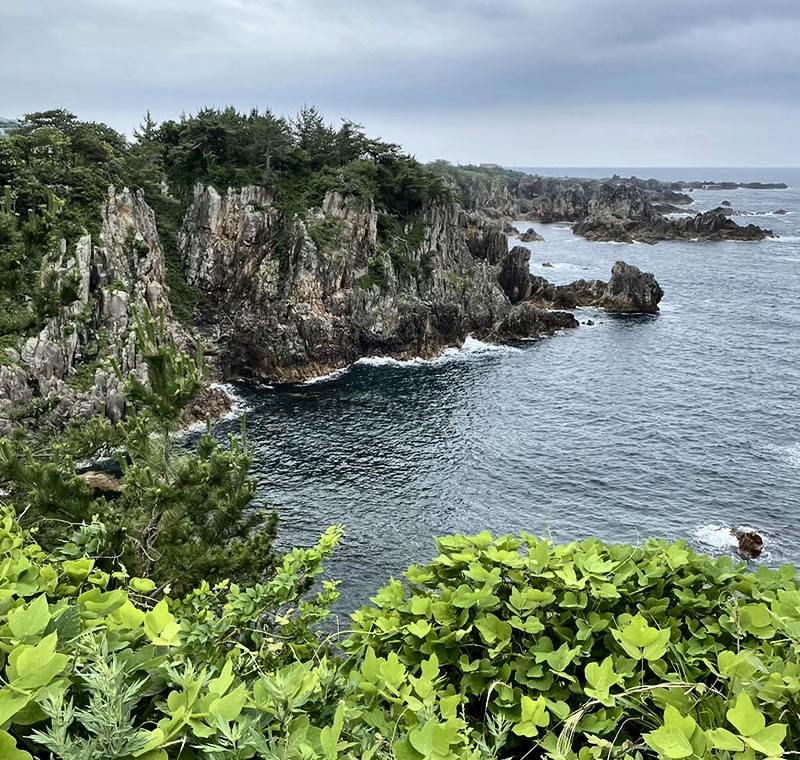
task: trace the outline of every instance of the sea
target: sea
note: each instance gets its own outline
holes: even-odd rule
[[[412,563],[423,563],[436,554],[434,536],[490,530],[495,536],[525,531],[563,543],[594,536],[610,542],[642,543],[648,536],[685,541],[698,552],[736,556],[731,529],[753,528],[765,537],[765,552],[753,565],[777,566],[800,559],[800,169],[596,168],[560,167],[525,170],[555,176],[604,177],[615,175],[673,180],[786,182],[789,190],[694,191],[691,211],[708,210],[727,200],[743,215],[733,219],[772,228],[777,238],[754,243],[665,242],[655,245],[586,242],[564,224],[534,225],[546,240],[532,244],[531,272],[562,284],[581,278],[608,278],[614,261],[623,260],[655,274],[665,293],[659,314],[618,316],[587,308],[576,312],[581,328],[510,346],[491,346],[472,338],[434,360],[363,359],[346,369],[301,385],[271,387],[242,384],[230,387],[245,418],[262,500],[279,510],[281,548],[312,545],[328,525],[343,524],[347,534],[327,568],[327,576],[341,579],[342,609],[353,609]],[[239,432],[237,419],[220,422],[219,433]]]

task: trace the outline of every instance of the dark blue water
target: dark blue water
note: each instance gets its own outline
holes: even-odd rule
[[[363,601],[391,575],[434,554],[432,536],[489,529],[495,533],[528,531],[564,542],[594,535],[606,540],[638,542],[650,535],[688,540],[697,548],[718,554],[731,552],[729,528],[750,525],[765,534],[768,565],[800,559],[800,191],[697,192],[695,209],[711,208],[727,197],[736,209],[753,212],[786,209],[791,214],[739,219],[772,227],[782,238],[761,243],[662,243],[656,246],[588,243],[561,225],[537,225],[546,241],[532,244],[532,270],[560,283],[583,277],[608,277],[613,262],[620,258],[655,273],[666,293],[660,315],[615,317],[594,310],[579,313],[597,324],[515,347],[488,347],[474,341],[432,363],[367,360],[327,380],[293,388],[259,389],[240,386],[264,496],[280,510],[282,545],[309,545],[328,524],[344,523],[348,534],[329,570],[342,580],[347,607]],[[754,175],[736,169],[714,179],[786,181],[800,189],[800,171],[787,169]],[[677,170],[687,179],[711,177],[707,171]]]

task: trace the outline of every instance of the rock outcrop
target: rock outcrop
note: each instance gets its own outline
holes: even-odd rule
[[[738,543],[738,552],[743,559],[753,559],[757,558],[761,555],[763,548],[763,537],[754,531],[744,531],[739,529],[732,532]]]
[[[532,227],[529,227],[525,232],[520,235],[520,241],[525,243],[534,242],[543,242],[544,238]]]
[[[99,244],[94,244],[89,236],[81,237],[72,251],[63,244],[57,254],[44,263],[57,273],[57,287],[71,277],[77,284],[77,299],[47,321],[39,334],[24,341],[19,348],[0,358],[0,399],[0,433],[9,426],[2,410],[10,408],[21,409],[34,402],[50,409],[50,416],[55,420],[89,416],[104,407],[110,419],[119,419],[125,410],[118,379],[109,360],[114,359],[124,376],[133,371],[143,376],[146,370],[137,352],[134,330],[134,309],[147,310],[154,316],[163,308],[169,319],[170,309],[164,282],[164,261],[152,209],[146,204],[142,193],[111,188],[102,210],[102,229]]]
[[[579,280],[567,285],[554,285],[544,278],[531,275],[530,301],[536,305],[544,308],[569,309],[580,307],[596,307],[618,313],[658,313],[663,291],[653,274],[641,272],[637,267],[618,260],[612,268],[611,279],[607,282],[599,280]]]
[[[530,258],[530,251],[522,246],[516,246],[507,253],[503,261],[498,274],[498,280],[501,287],[512,304],[516,304],[527,299],[531,291]]]
[[[502,272],[503,282],[514,277],[525,285],[529,270],[515,272],[507,265],[508,241],[501,224],[478,212],[466,213],[453,203],[430,206],[408,224],[401,238],[378,241],[378,215],[373,205],[336,193],[328,193],[321,208],[294,219],[287,232],[269,194],[256,188],[232,189],[223,197],[210,187],[197,187],[180,236],[180,247],[190,282],[208,293],[208,304],[201,323],[202,337],[219,347],[216,358],[221,376],[299,381],[335,370],[369,354],[405,358],[434,356],[447,347],[461,345],[468,334],[504,340],[504,321],[512,306],[497,278]],[[532,330],[549,330],[541,320],[530,324]]]
[[[683,187],[709,188],[707,183],[666,183],[632,177],[625,179],[616,176],[603,180],[540,176],[510,173],[493,175],[480,181],[467,176],[461,178],[459,188],[468,208],[501,219],[538,221],[543,223],[574,222],[574,232],[594,241],[641,242],[653,243],[671,239],[722,240],[760,240],[773,234],[754,225],[743,227],[724,217],[732,215],[730,210],[718,210],[685,217],[672,215],[685,213],[684,205],[692,202],[692,198],[681,191]],[[712,187],[726,188],[743,187],[762,189],[781,186],[755,183],[720,183]]]
[[[498,326],[497,333],[506,340],[522,340],[535,336],[552,334],[562,329],[571,329],[579,326],[577,319],[567,311],[556,311],[540,308],[530,302],[525,302],[519,304],[512,309]]]
[[[199,392],[184,411],[181,420],[182,427],[186,427],[209,420],[213,422],[223,418],[232,411],[232,402],[230,396],[219,387],[209,386]]]
[[[683,181],[676,184],[682,189],[697,190],[726,190],[739,189],[762,190],[773,190],[777,189],[782,190],[788,189],[788,185],[782,182],[775,183],[747,182],[742,183],[729,181],[720,182],[702,181]]]
[[[573,232],[593,241],[634,242],[654,243],[665,240],[738,241],[757,241],[773,236],[773,232],[751,224],[742,227],[729,218],[731,211],[722,207],[693,216],[675,217],[665,217],[659,214],[647,203],[637,208],[633,206],[628,210],[619,205],[603,205],[598,202],[588,217],[573,227]]]

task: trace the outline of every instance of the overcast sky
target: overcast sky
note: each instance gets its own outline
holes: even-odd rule
[[[269,108],[279,114],[291,114],[304,104],[316,104],[332,122],[344,116],[363,123],[370,134],[396,141],[423,160],[486,161],[521,166],[800,166],[800,0],[0,0],[0,116],[16,116],[29,111],[62,106],[130,133],[148,107],[159,121],[206,105]]]

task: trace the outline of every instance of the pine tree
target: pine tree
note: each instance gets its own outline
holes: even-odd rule
[[[263,581],[271,575],[276,560],[271,546],[277,532],[276,512],[253,506],[258,483],[248,475],[252,462],[243,421],[241,439],[229,435],[227,448],[213,437],[210,426],[191,452],[180,447],[175,438],[183,410],[207,381],[201,348],[194,358],[177,350],[162,313],[156,321],[146,312],[136,322],[137,344],[147,370],[147,383],[132,375],[125,385],[127,417],[116,426],[102,418],[71,427],[63,437],[42,449],[30,442],[0,440],[0,487],[8,491],[22,521],[36,529],[40,542],[48,549],[62,544],[72,525],[90,522],[95,514],[105,524],[105,539],[97,567],[110,572],[121,562],[131,575],[146,575],[164,587],[168,585],[180,592],[187,591],[204,579],[212,583],[228,578],[247,583]],[[118,486],[100,490],[76,471],[75,459],[100,456],[115,451],[122,474]]]

